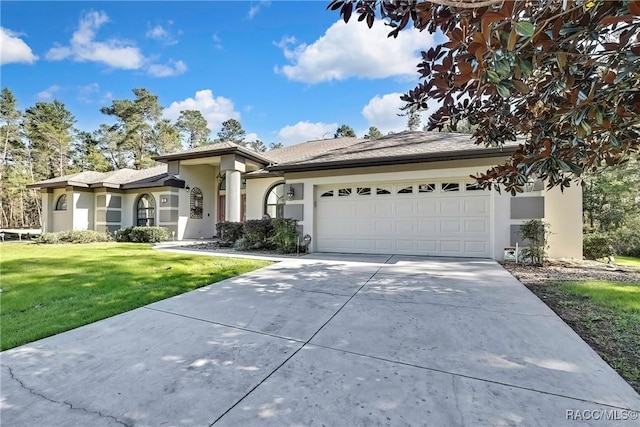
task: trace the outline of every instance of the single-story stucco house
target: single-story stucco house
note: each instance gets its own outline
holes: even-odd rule
[[[143,170],[126,169],[105,173],[85,172],[42,181],[30,186],[42,191],[43,229],[50,232],[72,229],[114,230],[133,225],[154,225],[168,228],[176,240],[210,238],[215,235],[217,222],[260,219],[264,216],[297,218],[304,234],[313,237],[309,249],[313,252],[340,252],[472,257],[503,259],[504,249],[519,241],[519,225],[530,219],[541,218],[550,225],[549,253],[551,257],[582,257],[582,194],[579,186],[573,186],[562,193],[559,189],[545,190],[541,182],[528,186],[527,191],[514,197],[508,194],[479,189],[470,177],[504,161],[516,147],[486,148],[474,145],[469,135],[428,132],[403,132],[372,140],[345,138],[311,141],[259,154],[227,141],[156,157],[163,165]]]

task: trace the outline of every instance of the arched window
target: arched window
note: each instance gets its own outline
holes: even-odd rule
[[[279,183],[274,185],[267,191],[265,201],[264,213],[268,215],[272,218],[284,218],[285,194],[285,183]]]
[[[65,193],[58,198],[55,206],[55,210],[58,211],[63,211],[67,210],[67,197]]]
[[[144,194],[139,197],[136,207],[137,205],[136,226],[155,226],[155,201],[153,197],[149,194]]]
[[[190,197],[190,219],[203,219],[203,193],[201,189],[197,187],[191,188]]]

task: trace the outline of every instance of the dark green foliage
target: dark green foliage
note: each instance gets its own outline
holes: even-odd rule
[[[527,241],[526,246],[522,250],[522,257],[524,261],[533,265],[542,266],[547,256],[546,252],[547,248],[547,236],[549,232],[548,225],[544,221],[538,220],[530,220],[520,226],[520,231],[521,237]]]
[[[129,227],[118,230],[116,234],[116,240],[120,242],[147,243],[155,243],[168,240],[169,236],[169,233],[167,229],[163,227],[158,227],[139,226],[135,227]]]
[[[220,246],[225,247],[229,247],[233,246],[236,241],[242,237],[243,233],[243,228],[244,224],[240,222],[224,221],[226,222],[220,222],[216,224],[216,228],[217,234],[219,241]]]
[[[268,245],[268,239],[274,235],[274,227],[271,219],[264,219],[262,220],[249,220],[245,222],[243,229],[243,234],[247,248],[252,249],[258,249]]]
[[[348,137],[356,137],[355,130],[354,132],[353,128],[345,124],[342,124],[336,131],[334,135],[334,138]]]
[[[299,234],[297,228],[297,220],[291,219],[274,219],[272,222],[274,229],[274,235],[268,240],[275,248],[278,253],[295,253],[298,249],[298,242]]]
[[[583,236],[583,256],[587,259],[593,260],[610,256],[614,254],[614,249],[612,245],[613,239],[605,233],[588,233]]]
[[[43,233],[34,240],[38,244],[49,244],[68,243],[79,244],[101,242],[108,242],[113,240],[112,236],[105,232],[101,232],[90,230],[68,230],[70,231],[65,231],[53,233]]]

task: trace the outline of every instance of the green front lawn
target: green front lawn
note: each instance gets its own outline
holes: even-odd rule
[[[640,258],[624,256],[616,256],[615,259],[617,264],[625,266],[634,267],[640,268]]]
[[[552,284],[547,288],[545,301],[566,321],[615,369],[640,393],[640,284],[610,281],[559,282],[554,292]]]
[[[102,319],[268,265],[267,261],[200,256],[153,251],[150,245],[126,243],[102,243],[75,245],[38,245],[26,243],[0,243],[0,271],[2,292],[0,296],[0,349],[5,350]]]

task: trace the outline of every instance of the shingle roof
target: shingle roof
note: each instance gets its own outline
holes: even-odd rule
[[[407,131],[385,136],[374,140],[359,140],[352,144],[326,151],[317,153],[306,158],[286,160],[266,168],[271,171],[297,171],[342,168],[343,167],[371,166],[390,164],[412,163],[426,161],[489,157],[510,154],[518,144],[508,144],[503,149],[495,148],[486,148],[476,145],[470,135],[451,133],[427,132],[413,132]]]
[[[339,138],[309,141],[265,152],[263,154],[275,163],[286,163],[306,160],[333,150],[339,149],[351,146],[364,140],[352,137]]]
[[[90,187],[105,185],[120,186],[125,184],[144,183],[157,181],[163,178],[171,178],[167,172],[167,165],[163,164],[158,166],[140,170],[135,170],[127,168],[104,173],[89,171],[63,176],[42,181],[32,184],[28,187],[34,188],[45,187],[59,187],[71,185]]]

